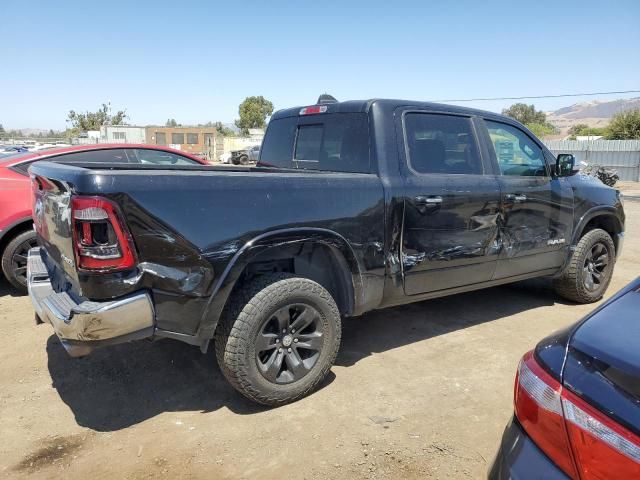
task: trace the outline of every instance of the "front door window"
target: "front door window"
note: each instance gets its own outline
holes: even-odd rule
[[[522,131],[510,125],[491,121],[485,121],[491,141],[494,148],[499,168],[502,175],[515,176],[547,176],[546,165],[542,150],[531,138]]]

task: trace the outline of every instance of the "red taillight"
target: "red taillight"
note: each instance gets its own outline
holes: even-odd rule
[[[130,235],[123,222],[116,205],[106,199],[99,197],[92,197],[74,196],[72,200],[71,212],[73,227],[73,240],[76,263],[79,269],[94,271],[114,271],[132,268],[136,262],[133,243]]]
[[[561,385],[541,368],[535,361],[532,352],[528,352],[521,360],[516,378],[514,397],[515,410],[516,416],[524,429],[536,444],[542,450],[568,475],[574,479],[578,478],[573,461],[562,412]]]
[[[640,478],[640,438],[627,430],[591,406],[575,395],[565,389],[563,393],[563,406],[566,423],[577,466],[582,480],[609,479],[623,479]]]
[[[299,115],[306,115],[324,113],[328,110],[326,105],[314,105],[316,106],[311,106],[305,107],[300,110]]]
[[[583,480],[617,478],[640,478],[640,439],[563,387],[538,364],[531,351],[522,358],[516,378],[514,398],[516,416],[527,433],[538,446],[542,450],[571,478]]]

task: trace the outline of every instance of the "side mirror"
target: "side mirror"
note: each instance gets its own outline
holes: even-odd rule
[[[561,177],[571,176],[576,173],[575,168],[575,157],[571,154],[558,154],[556,161],[556,176]]]

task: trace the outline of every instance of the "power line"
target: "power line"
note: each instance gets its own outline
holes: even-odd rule
[[[569,97],[594,96],[599,95],[623,94],[634,93],[640,93],[640,90],[628,90],[626,91],[593,92],[585,93],[566,94],[554,95],[522,96],[514,97],[505,97],[483,98],[461,99],[450,99],[434,100],[434,102],[460,102],[483,101],[513,100],[534,99],[558,98]]]

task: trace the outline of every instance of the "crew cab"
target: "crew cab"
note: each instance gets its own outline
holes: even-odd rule
[[[330,369],[340,346],[342,318],[383,308],[536,277],[553,276],[559,294],[576,302],[594,302],[604,295],[622,247],[625,217],[620,192],[575,172],[570,154],[555,158],[531,132],[514,120],[493,113],[440,104],[395,100],[371,100],[324,103],[282,110],[271,117],[256,167],[174,166],[98,164],[59,165],[42,161],[30,168],[34,195],[33,214],[40,246],[29,251],[28,288],[39,321],[49,322],[71,356],[84,356],[97,347],[143,338],[170,338],[196,345],[204,352],[213,339],[220,368],[232,385],[250,399],[273,406],[296,400],[314,389]]]

